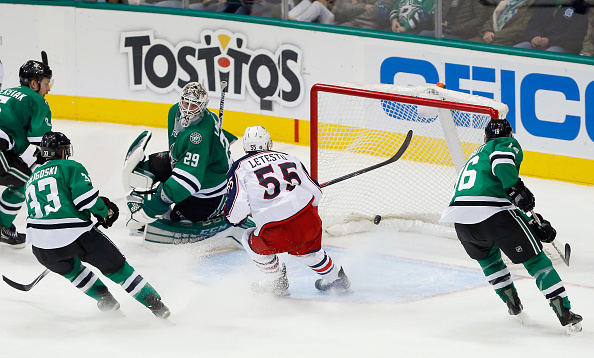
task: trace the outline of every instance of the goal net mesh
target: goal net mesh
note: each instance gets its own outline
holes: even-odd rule
[[[312,145],[311,152],[312,174],[320,184],[383,161],[393,156],[401,146],[409,130],[413,130],[413,137],[405,153],[397,162],[326,187],[319,208],[325,232],[340,235],[374,228],[373,221],[379,214],[382,225],[396,225],[399,231],[415,231],[426,224],[436,227],[441,214],[450,201],[457,175],[451,150],[452,145],[457,146],[463,165],[466,160],[484,141],[484,129],[492,115],[476,112],[477,107],[485,112],[482,107],[494,108],[500,118],[504,118],[508,108],[499,102],[486,98],[448,90],[435,86],[403,86],[379,84],[350,84],[316,85],[312,90]],[[452,130],[448,130],[441,117],[449,117]],[[436,103],[442,108],[435,107]]]

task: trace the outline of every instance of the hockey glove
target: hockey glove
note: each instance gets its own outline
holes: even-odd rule
[[[540,224],[534,219],[529,223],[536,237],[542,242],[546,243],[550,243],[554,241],[556,237],[556,230],[551,226],[550,222],[546,220],[539,214],[535,212],[535,215],[540,219]]]
[[[511,202],[523,211],[527,212],[535,208],[535,200],[534,196],[530,191],[524,184],[520,178],[513,187],[506,189],[506,194],[511,198]]]
[[[145,194],[134,190],[127,196],[128,204],[133,219],[142,223],[149,223],[154,221],[168,211],[173,201],[169,199],[163,190],[162,184],[157,188],[156,193],[149,193]]]
[[[94,214],[97,220],[98,224],[102,226],[107,229],[112,226],[114,222],[118,219],[119,215],[119,209],[115,203],[111,202],[108,198],[100,196],[100,199],[106,204],[108,211],[107,217],[103,217],[97,214]]]

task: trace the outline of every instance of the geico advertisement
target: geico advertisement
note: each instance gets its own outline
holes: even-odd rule
[[[368,77],[378,76],[377,81],[383,83],[418,84],[444,82],[448,89],[496,99],[508,105],[509,111],[507,118],[515,129],[518,138],[525,149],[546,153],[563,155],[586,159],[594,159],[594,70],[591,66],[546,60],[521,58],[501,55],[474,52],[469,56],[460,56],[465,51],[443,48],[436,52],[427,50],[435,47],[429,46],[420,52],[409,46],[407,51],[396,51],[383,47],[374,47],[365,58],[378,69],[377,73],[368,73]]]

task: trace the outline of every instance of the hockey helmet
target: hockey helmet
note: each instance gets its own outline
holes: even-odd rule
[[[246,152],[261,151],[268,150],[272,149],[273,144],[269,133],[264,127],[260,126],[255,126],[246,128],[243,138],[243,147]]]
[[[187,127],[195,120],[202,117],[202,115],[208,104],[209,100],[208,94],[204,87],[199,82],[190,82],[184,86],[181,92],[179,103],[180,116],[179,121],[182,127]]]
[[[22,86],[30,86],[30,80],[33,79],[37,80],[39,83],[44,78],[52,79],[52,72],[50,68],[47,64],[37,61],[33,60],[29,60],[22,65],[19,70],[19,79]]]
[[[492,118],[485,128],[485,143],[496,138],[503,137],[508,137],[513,138],[513,131],[511,126],[509,122],[505,119],[500,119]]]
[[[42,138],[39,146],[39,150],[42,157],[47,158],[62,158],[62,154],[65,150],[66,155],[66,159],[73,155],[73,151],[71,142],[62,132],[50,132],[45,133]]]

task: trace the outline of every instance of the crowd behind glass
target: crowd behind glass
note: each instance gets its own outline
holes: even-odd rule
[[[591,10],[594,0],[176,0],[175,0],[98,0],[103,2],[122,3],[134,5],[166,7],[240,14],[248,16],[270,17],[290,21],[301,21],[410,34],[430,37],[469,41],[543,51],[549,51],[592,56],[594,52],[594,14]]]

